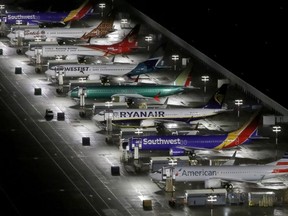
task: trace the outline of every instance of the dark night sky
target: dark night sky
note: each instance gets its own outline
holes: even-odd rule
[[[179,0],[173,4],[172,1],[132,0],[125,0],[130,4],[147,15],[196,48],[232,72],[245,80],[281,104],[288,108],[288,102],[285,89],[287,81],[286,75],[287,71],[287,61],[288,35],[287,31],[288,23],[288,1],[284,0],[264,1],[256,4],[246,0],[222,1],[206,1],[208,0],[195,1]],[[43,8],[48,8],[48,2],[56,7],[56,2],[59,3],[57,7],[64,10],[74,5],[78,6],[80,0],[57,0],[45,1],[25,0],[25,2],[18,0],[22,5],[39,9]]]
[[[287,81],[286,74],[288,71],[286,66],[287,62],[288,34],[287,30],[288,24],[288,1],[265,1],[257,4],[246,1],[231,1],[224,3],[220,1],[189,1],[179,0],[174,4],[166,2],[155,6],[155,1],[147,0],[143,1],[125,0],[141,11],[202,52],[232,72],[245,80],[281,104],[288,108],[288,103],[285,89]]]

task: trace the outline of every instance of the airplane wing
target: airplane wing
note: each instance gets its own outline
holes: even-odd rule
[[[220,181],[223,182],[228,183],[235,182],[246,183],[250,183],[254,184],[258,182],[259,181],[249,181],[237,178],[221,178]],[[216,180],[220,179],[219,178],[215,178],[215,181]],[[210,180],[213,180],[214,178],[210,178]]]
[[[115,94],[111,96],[113,98],[118,97],[122,97],[126,99],[133,99],[150,100],[154,98],[152,98],[150,97],[146,97],[142,95],[138,94]],[[157,96],[156,97],[155,95],[154,100],[159,101],[159,97],[158,99]]]

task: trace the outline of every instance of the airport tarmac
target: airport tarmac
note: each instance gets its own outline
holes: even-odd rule
[[[89,116],[81,118],[77,109],[77,103],[64,95],[57,94],[55,86],[48,81],[43,73],[35,73],[35,68],[24,55],[17,55],[15,48],[8,47],[6,43],[2,43],[3,54],[0,58],[0,114],[1,122],[0,126],[2,155],[1,160],[1,200],[3,204],[0,211],[0,215],[131,215],[230,215],[288,215],[288,209],[285,200],[286,189],[274,187],[263,189],[249,185],[236,185],[236,189],[241,191],[250,191],[269,190],[276,191],[279,201],[272,207],[251,207],[234,205],[218,206],[194,207],[183,206],[175,208],[169,206],[172,194],[150,180],[147,170],[136,172],[134,168],[120,161],[122,154],[117,144],[108,144],[104,141],[106,137],[91,120]],[[264,163],[279,158],[286,149],[287,133],[287,126],[283,124],[281,133],[278,138],[278,144],[275,146],[275,135],[272,131],[271,126],[260,127],[258,132],[271,138],[258,141],[242,146],[238,149],[237,162],[246,163]],[[229,89],[226,99],[227,106],[234,109],[229,113],[211,118],[202,123],[204,125],[225,131],[235,129],[249,118],[254,106],[258,102],[233,84]],[[184,102],[196,106],[204,104],[217,87],[217,81],[225,78],[216,73],[207,73],[211,78],[207,85],[206,92],[203,91],[202,72],[196,69],[193,74],[192,84],[201,88],[193,92],[171,97],[171,105],[178,105]],[[183,196],[187,189],[198,188],[202,185],[187,184],[176,184],[176,189],[172,196]],[[202,157],[211,156],[230,157],[235,150],[229,150],[213,153],[203,151],[197,155]],[[245,98],[246,109],[241,109],[239,118],[234,102],[235,98]],[[53,119],[48,121],[43,117],[47,108],[53,109],[54,115]],[[152,200],[152,210],[143,210],[143,203],[145,199]],[[154,74],[155,79],[167,78],[167,72]],[[120,175],[112,175],[111,168],[116,166],[120,168]],[[83,137],[89,137],[90,145],[83,146]],[[15,74],[15,67],[22,67],[22,74]],[[264,115],[271,115],[274,111],[264,108]],[[57,113],[64,113],[65,118],[61,120],[57,119]],[[41,94],[35,96],[35,89],[41,89]],[[167,79],[172,79],[175,74]]]

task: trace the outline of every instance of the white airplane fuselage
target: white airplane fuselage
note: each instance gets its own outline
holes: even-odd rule
[[[120,121],[147,120],[170,120],[189,121],[189,120],[202,118],[210,116],[215,115],[222,111],[222,109],[201,109],[195,108],[163,109],[151,109],[147,108],[149,109],[114,109],[113,112],[113,119],[111,119],[115,122]],[[105,120],[103,115],[99,114],[95,115],[93,119],[100,122],[104,122]],[[225,110],[224,108],[223,111]]]
[[[64,77],[80,77],[92,75],[114,76],[122,76],[126,74],[132,70],[138,65],[136,64],[120,64],[114,63],[116,64],[100,64],[90,65],[82,64],[60,65],[54,66],[50,69],[45,72],[46,76],[50,76],[48,77],[54,78],[61,72]]]

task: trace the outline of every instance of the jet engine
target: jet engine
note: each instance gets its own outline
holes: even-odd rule
[[[220,188],[222,187],[221,180],[219,179],[209,179],[205,181],[205,188]]]

